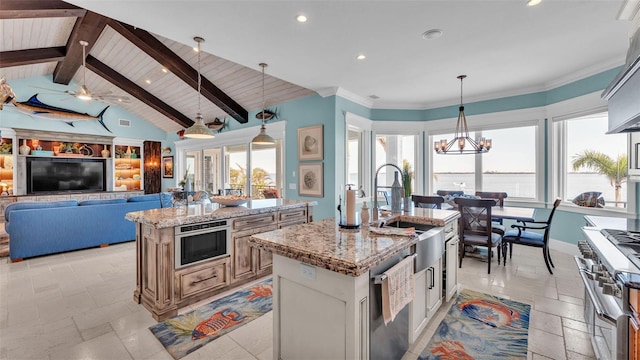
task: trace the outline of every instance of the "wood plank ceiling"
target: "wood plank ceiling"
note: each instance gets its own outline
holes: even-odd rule
[[[117,102],[119,106],[167,132],[176,131],[192,125],[198,110],[197,77],[197,54],[192,48],[195,44],[185,45],[57,0],[2,0],[0,4],[0,28],[2,32],[0,43],[0,73],[11,85],[11,80],[47,75],[51,75],[52,89],[60,89],[53,83],[69,84],[72,79],[80,86],[83,82],[81,39],[88,41],[86,63],[86,85],[92,92],[101,93],[108,92],[129,97],[130,102]],[[262,74],[258,64],[252,69],[204,52],[201,57],[202,93],[200,100],[205,123],[211,122],[216,118],[233,118],[242,124],[248,121],[248,110],[258,111],[262,106]],[[313,91],[268,75],[268,67],[265,82],[266,106],[310,95]],[[70,85],[69,90],[77,90]]]

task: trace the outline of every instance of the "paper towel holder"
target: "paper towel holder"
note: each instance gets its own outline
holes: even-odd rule
[[[343,219],[342,216],[341,205],[340,203],[339,210],[340,215],[339,222],[339,227],[343,229],[359,229],[361,224],[359,221],[359,217],[357,212],[356,211],[355,218],[355,224],[347,224],[347,218]],[[346,188],[346,190],[355,190],[355,184],[345,184]],[[345,196],[345,200],[346,202],[346,198]]]

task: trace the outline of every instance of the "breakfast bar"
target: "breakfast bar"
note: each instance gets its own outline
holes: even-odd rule
[[[397,321],[386,327],[401,326],[400,332],[409,333],[403,344],[389,344],[378,348],[379,343],[390,338],[377,333],[385,330],[385,326],[379,327],[374,313],[379,313],[379,285],[373,285],[372,276],[378,274],[380,269],[386,270],[392,259],[401,259],[415,254],[422,237],[411,234],[412,229],[397,229],[384,227],[388,224],[410,223],[426,229],[425,233],[441,236],[428,236],[424,241],[440,241],[457,242],[457,220],[459,213],[455,211],[434,209],[413,209],[410,213],[395,214],[382,218],[377,222],[354,230],[342,229],[334,218],[253,235],[249,240],[252,246],[273,253],[274,319],[274,358],[281,359],[313,358],[342,359],[359,359],[382,358],[396,355],[380,353],[393,350],[399,346],[402,353],[426,326],[430,312],[427,296],[429,291],[425,287],[427,269],[416,269],[416,297],[406,309],[406,321]],[[457,246],[452,258],[456,260],[448,265],[449,281],[454,282],[457,290]],[[441,279],[441,252],[434,264],[428,267],[435,279]],[[438,308],[442,303],[442,287],[437,285],[436,303]]]

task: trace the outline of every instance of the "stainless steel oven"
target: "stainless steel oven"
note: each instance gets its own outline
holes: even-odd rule
[[[629,353],[629,313],[628,309],[629,297],[629,290],[623,275],[627,273],[638,273],[638,269],[621,250],[616,240],[611,238],[606,231],[588,227],[582,228],[587,240],[577,243],[582,256],[575,258],[584,287],[584,316],[594,350],[598,359],[615,360],[627,360]]]
[[[231,239],[231,227],[227,220],[216,221],[179,226],[175,228],[175,269],[226,256],[230,255]]]

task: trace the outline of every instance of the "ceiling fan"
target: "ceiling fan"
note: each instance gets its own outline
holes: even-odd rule
[[[86,85],[86,65],[85,61],[86,57],[86,47],[90,44],[86,41],[80,39],[79,43],[82,47],[83,51],[82,60],[82,84],[77,91],[66,90],[65,92],[81,100],[89,101],[94,100],[106,102],[124,102],[128,103],[130,101],[129,97],[112,94],[112,92],[108,90],[97,92],[93,92],[88,89]]]

